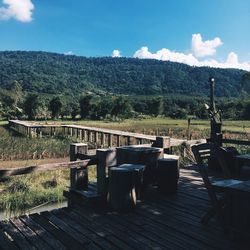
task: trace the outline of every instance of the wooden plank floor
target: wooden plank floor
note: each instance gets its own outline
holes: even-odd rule
[[[0,222],[0,249],[114,249],[250,249],[242,241],[232,240],[221,228],[216,220],[212,220],[206,227],[200,223],[200,218],[207,209],[209,205],[208,197],[199,176],[195,171],[185,170],[181,170],[181,175],[178,193],[177,195],[165,196],[158,194],[156,190],[149,190],[145,198],[145,202],[140,202],[134,212],[123,214],[105,211],[94,211],[87,206],[81,207],[77,206],[55,210],[38,214],[27,215]]]

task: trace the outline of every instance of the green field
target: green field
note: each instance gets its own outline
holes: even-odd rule
[[[155,134],[159,133],[165,135],[170,127],[172,133],[171,136],[176,137],[183,137],[183,133],[187,128],[188,124],[187,120],[176,119],[153,117],[148,118],[136,119],[129,119],[121,121],[97,121],[89,120],[67,121],[52,121],[46,122],[50,124],[52,123],[69,124],[75,124],[107,128],[111,129],[115,129],[134,132],[142,132],[150,134]],[[244,136],[249,136],[250,132],[250,121],[235,121],[227,120],[223,122],[222,129],[225,134],[229,133],[234,134],[241,134]],[[198,135],[202,138],[209,135],[210,126],[210,122],[207,120],[191,120],[191,125],[190,130],[194,132],[195,139]]]

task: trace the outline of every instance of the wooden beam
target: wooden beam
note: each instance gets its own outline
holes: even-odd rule
[[[249,146],[250,145],[250,141],[239,140],[229,139],[222,139],[222,143],[236,144],[239,145],[248,145]]]
[[[7,177],[17,175],[22,175],[36,172],[41,171],[49,171],[61,169],[65,169],[73,167],[86,167],[90,165],[94,165],[96,164],[96,160],[88,159],[85,160],[77,161],[59,163],[41,164],[43,165],[32,166],[17,168],[13,168],[1,169],[0,172],[0,178],[5,177]]]

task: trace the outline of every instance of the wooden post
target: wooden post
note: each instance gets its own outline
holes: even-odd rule
[[[112,141],[113,135],[112,134],[108,134],[108,146],[111,147],[112,147]]]
[[[87,168],[83,168],[79,167],[81,168],[70,168],[70,185],[71,189],[86,190],[88,189],[88,175]],[[77,154],[80,153],[87,154],[88,148],[87,144],[81,143],[73,143],[71,144],[70,145],[70,161],[76,161],[77,159]]]
[[[142,139],[140,138],[136,138],[137,145],[141,145],[142,143]]]
[[[82,141],[82,130],[80,128],[78,131],[79,137]]]
[[[88,142],[91,142],[92,140],[92,131],[90,130],[88,130]]]
[[[157,176],[158,190],[163,193],[169,194],[174,193],[177,191],[178,182],[179,176],[179,168],[178,159],[171,158],[167,159],[162,158],[164,159],[158,159]]]
[[[102,147],[105,147],[105,133],[102,132],[101,135],[101,143]]]
[[[188,122],[187,133],[187,140],[190,140],[191,138],[190,128],[191,122],[191,118],[188,118]]]
[[[39,137],[42,138],[42,127],[40,130]]]
[[[32,138],[33,133],[32,132],[32,127],[29,127],[29,131],[28,129],[29,133],[29,137]]]
[[[84,143],[71,143],[70,146],[70,161],[76,161],[77,159],[77,153],[87,154],[88,150],[88,145]]]
[[[97,165],[97,191],[99,195],[105,196],[107,192],[107,187],[106,172],[106,168],[110,166],[115,166],[116,164],[116,150],[114,149],[97,149],[96,154],[98,162]]]
[[[119,147],[120,147],[121,144],[120,135],[117,135],[116,138],[117,139],[116,142],[116,146]]]
[[[164,153],[169,153],[171,145],[170,144],[170,137],[162,136],[158,136],[157,135],[156,140],[153,146],[160,148],[163,148],[164,149]]]
[[[133,170],[128,169],[124,168],[112,167],[110,170],[110,178],[109,189],[108,198],[109,204],[111,208],[117,211],[127,211],[134,208],[136,204],[135,180],[135,175]]]
[[[98,140],[98,132],[96,131],[92,132],[94,133],[94,143],[97,144]]]
[[[127,136],[126,140],[127,138],[127,145],[130,145],[131,144],[131,140],[130,136]]]

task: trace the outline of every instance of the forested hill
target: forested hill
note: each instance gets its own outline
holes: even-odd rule
[[[54,94],[80,94],[86,91],[90,91],[94,92],[103,91],[118,94],[141,95],[159,95],[175,94],[204,95],[208,95],[208,80],[209,76],[213,76],[216,80],[216,96],[237,96],[241,89],[241,78],[246,72],[241,70],[231,69],[220,69],[204,67],[192,67],[184,64],[154,60],[143,60],[131,58],[113,58],[109,57],[93,58],[74,56],[43,52],[30,52],[13,51],[9,52],[0,52],[0,88],[10,89],[12,84],[16,79],[22,86],[23,90],[30,92],[40,92]]]

